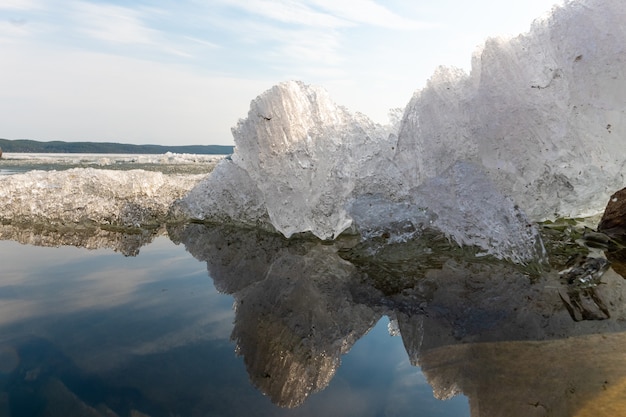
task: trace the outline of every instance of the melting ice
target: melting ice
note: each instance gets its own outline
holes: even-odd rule
[[[269,224],[286,236],[308,231],[322,239],[331,239],[346,231],[359,230],[364,235],[413,236],[425,227],[439,230],[460,244],[472,244],[495,256],[522,262],[542,256],[542,250],[536,230],[528,220],[537,221],[557,216],[583,216],[602,210],[611,191],[623,187],[624,117],[626,98],[626,73],[622,70],[626,57],[626,5],[618,0],[580,0],[555,9],[550,18],[534,22],[529,32],[512,39],[491,39],[474,55],[471,73],[452,68],[439,68],[423,90],[417,91],[407,106],[398,131],[372,123],[363,115],[353,114],[332,101],[324,90],[297,82],[281,83],[254,99],[247,117],[234,127],[235,154],[176,206],[193,218],[217,218],[252,224]]]
[[[626,86],[626,25],[626,5],[620,0],[577,0],[555,9],[550,17],[533,22],[529,32],[512,39],[489,39],[474,55],[470,74],[455,68],[439,68],[425,86],[409,101],[399,126],[382,126],[335,103],[323,89],[295,81],[278,84],[252,101],[248,115],[234,127],[235,153],[171,207],[169,214],[176,220],[193,219],[236,223],[275,230],[288,237],[306,231],[322,239],[333,239],[343,233],[360,233],[363,238],[382,237],[395,241],[416,238],[426,229],[438,231],[459,244],[477,246],[483,253],[523,263],[543,257],[543,249],[534,222],[555,217],[585,216],[601,211],[611,193],[623,187]],[[147,199],[122,196],[136,202],[131,207],[150,208],[164,192],[176,196],[181,192],[164,186],[147,193]],[[25,214],[52,209],[22,202],[18,206]],[[137,177],[111,187],[135,186],[143,181]],[[94,179],[94,171],[74,172],[70,175]],[[56,214],[68,209],[52,203]],[[54,200],[54,192],[45,196]]]
[[[139,170],[121,171],[86,168],[74,168],[63,171],[33,171],[26,173],[0,177],[0,218],[3,222],[55,225],[61,225],[69,223],[85,225],[94,224],[130,227],[157,225],[165,221],[172,201],[185,195],[203,176],[199,175],[166,175],[162,173]]]

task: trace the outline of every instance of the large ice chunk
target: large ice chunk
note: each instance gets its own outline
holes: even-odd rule
[[[470,75],[456,69],[441,68],[432,77],[425,88],[415,94],[407,107],[399,133],[398,150],[395,160],[410,185],[417,186],[427,178],[440,174],[459,159],[471,160],[484,166],[500,190],[509,195],[535,220],[555,216],[579,216],[600,211],[612,190],[622,188],[626,129],[626,73],[623,66],[626,61],[626,6],[622,0],[578,0],[555,9],[551,17],[535,22],[528,33],[509,40],[491,39],[475,54]]]
[[[240,189],[252,189],[250,201],[243,199],[233,205],[235,217],[258,219],[264,207],[270,224],[286,236],[308,231],[323,239],[333,238],[352,225],[359,229],[364,237],[375,236],[384,222],[398,233],[392,237],[402,239],[417,232],[425,225],[441,231],[459,244],[479,246],[486,253],[522,262],[543,252],[535,229],[529,226],[524,211],[533,222],[556,216],[581,216],[600,212],[612,190],[623,188],[626,123],[626,72],[622,70],[626,61],[626,7],[621,0],[577,0],[555,9],[550,17],[534,22],[529,32],[512,39],[490,39],[474,56],[471,74],[457,69],[440,68],[421,91],[416,92],[405,110],[397,135],[358,114],[354,115],[332,101],[324,90],[291,81],[274,87],[253,101],[248,116],[233,129],[236,147],[231,163],[223,162],[223,177],[214,176],[205,185],[205,190],[237,188],[237,181],[221,184],[231,174],[244,180]],[[198,215],[229,210],[219,207],[219,201],[230,202],[229,198],[215,202],[182,201],[180,206]]]
[[[352,221],[344,208],[346,200],[355,190],[379,186],[386,182],[374,178],[389,177],[384,165],[390,165],[396,139],[389,136],[389,130],[372,122],[365,116],[358,114],[354,115],[332,101],[324,89],[293,81],[279,84],[253,100],[247,118],[239,121],[233,132],[236,148],[231,161],[224,161],[199,189],[195,190],[179,205],[193,217],[227,217],[248,223],[264,218],[263,206],[273,227],[288,237],[298,232],[310,232],[322,239],[334,238],[351,225]]]
[[[237,145],[235,154],[221,163],[211,175],[174,206],[176,216],[232,222],[256,226],[271,226],[288,237],[295,233],[308,231],[323,239],[334,238],[351,226],[357,228],[365,240],[385,233],[394,243],[417,237],[426,227],[441,232],[460,245],[478,246],[484,253],[516,262],[528,262],[543,257],[541,241],[537,232],[511,200],[500,193],[477,164],[459,161],[441,175],[425,179],[419,186],[409,189],[402,180],[403,170],[414,169],[412,165],[399,166],[392,161],[396,136],[359,115],[353,115],[332,102],[324,90],[297,82],[289,82],[276,86],[253,101],[247,119],[241,121],[233,131]]]
[[[484,253],[503,259],[509,259],[518,264],[545,258],[545,251],[537,228],[529,222],[526,216],[511,199],[501,194],[477,165],[459,160],[441,175],[427,180],[415,190],[413,197],[416,207],[426,207],[436,216],[430,226],[441,231],[461,246],[475,246],[482,249]]]
[[[351,221],[344,208],[344,202],[353,191],[356,181],[364,176],[361,171],[371,160],[385,158],[385,151],[391,156],[392,146],[387,144],[388,132],[362,115],[354,115],[332,101],[325,90],[298,82],[288,82],[277,85],[254,100],[246,119],[240,121],[233,130],[236,148],[232,161],[247,171],[262,193],[268,214],[274,227],[287,236],[300,232],[309,231],[322,239],[333,238],[350,226]]]

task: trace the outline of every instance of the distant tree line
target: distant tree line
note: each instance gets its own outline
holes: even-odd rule
[[[104,142],[74,142],[54,141],[46,142],[23,139],[14,140],[0,139],[0,148],[3,152],[8,153],[14,152],[19,153],[109,153],[132,154],[163,154],[167,152],[179,153],[202,154],[222,154],[227,155],[233,153],[233,146],[217,145],[197,145],[175,146],[149,145],[140,145],[116,143]]]

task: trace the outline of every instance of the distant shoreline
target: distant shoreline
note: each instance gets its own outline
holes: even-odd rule
[[[222,145],[190,145],[176,146],[154,145],[140,145],[106,142],[75,142],[53,141],[47,142],[24,139],[11,140],[5,139],[0,139],[0,149],[5,153],[81,153],[104,154],[163,154],[167,152],[180,153],[214,155],[228,155],[233,153],[234,146]]]

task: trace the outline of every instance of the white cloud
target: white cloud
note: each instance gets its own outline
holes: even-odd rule
[[[27,10],[31,10],[43,8],[42,2],[38,0],[3,0],[0,4],[0,10],[20,10],[24,11]]]
[[[260,16],[280,22],[290,24],[321,28],[344,28],[353,27],[359,24],[377,26],[392,29],[419,29],[430,28],[434,25],[409,19],[399,15],[372,0],[356,0],[348,1],[326,0],[309,0],[305,1],[283,0],[229,0],[228,5],[237,7],[253,15]]]
[[[135,52],[143,54],[158,53],[186,58],[192,58],[192,54],[185,50],[184,46],[172,40],[179,38],[178,34],[174,37],[148,24],[150,17],[167,15],[163,11],[155,8],[133,8],[114,5],[89,3],[82,1],[75,1],[70,11],[70,29],[87,36],[97,41],[105,42],[114,47],[136,47]]]
[[[0,0],[5,21],[0,20],[0,42],[3,66],[0,81],[0,136],[14,138],[116,140],[162,143],[231,143],[230,127],[247,113],[250,100],[273,84],[290,78],[327,87],[337,102],[384,121],[389,107],[405,106],[415,88],[420,88],[438,64],[469,67],[472,50],[488,35],[527,30],[533,17],[548,9],[552,0],[533,0],[512,4],[492,0],[420,2],[369,0],[187,0],[179,2],[137,2],[66,0],[59,2],[31,0]]]
[[[183,38],[199,44],[209,48],[216,49],[214,48],[219,48],[221,47],[217,44],[206,40],[191,36],[184,36]]]
[[[231,0],[227,3],[232,6],[236,6],[248,13],[267,18],[284,23],[325,28],[331,28],[351,26],[350,22],[327,13],[318,12],[312,9],[302,2],[287,0]]]
[[[282,35],[290,37],[277,46],[275,58],[285,61],[307,65],[315,64],[326,67],[340,64],[343,60],[340,53],[341,43],[338,34],[331,32],[315,31],[311,30],[309,31],[283,31]],[[281,35],[281,32],[276,33]]]
[[[31,28],[27,25],[25,20],[9,20],[5,21],[0,21],[0,43],[7,42],[12,39],[19,38],[23,38],[28,36],[32,33]]]
[[[405,18],[393,12],[381,5],[371,0],[354,0],[349,2],[345,1],[329,0],[310,0],[313,5],[320,7],[329,12],[334,16],[354,22],[393,29],[428,29],[436,26],[433,24],[421,22]]]
[[[80,2],[76,2],[73,13],[74,19],[78,25],[78,30],[90,36],[98,39],[112,42],[123,43],[153,44],[157,43],[158,32],[147,27],[141,20],[137,11],[129,8],[113,5],[108,5]]]
[[[239,43],[248,49],[248,61],[260,64],[260,68],[273,71],[283,77],[293,75],[305,78],[305,81],[326,84],[327,80],[346,77],[348,73],[355,72],[349,57],[364,52],[352,48],[369,48],[373,42],[380,49],[380,40],[373,34],[386,31],[431,29],[435,26],[402,16],[372,0],[337,1],[333,0],[222,0],[220,5],[230,11],[229,16],[236,16],[236,20],[231,19],[217,23]],[[359,39],[365,31],[370,42]],[[372,56],[372,66],[376,67],[376,59]],[[359,72],[363,68],[355,68]]]

